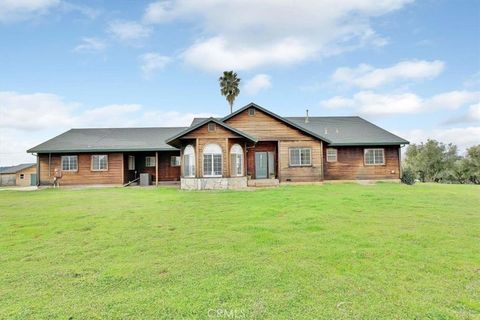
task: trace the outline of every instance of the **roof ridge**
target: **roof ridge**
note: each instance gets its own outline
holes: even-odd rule
[[[147,127],[101,127],[87,128],[89,127],[81,128],[72,128],[67,131],[74,130],[98,130],[117,129],[177,129],[188,128],[188,126],[162,127],[156,127],[151,126]]]

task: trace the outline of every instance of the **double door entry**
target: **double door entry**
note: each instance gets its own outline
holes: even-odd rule
[[[255,152],[255,179],[265,179],[275,175],[275,156],[274,152]]]

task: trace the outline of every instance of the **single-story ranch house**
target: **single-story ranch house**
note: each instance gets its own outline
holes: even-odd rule
[[[90,184],[103,184],[122,185],[134,180],[142,173],[149,173],[157,186],[160,181],[180,181],[181,189],[223,189],[274,184],[285,182],[311,182],[329,180],[379,180],[400,178],[400,149],[407,141],[359,117],[281,117],[253,102],[222,118],[195,118],[189,127],[119,128],[91,129],[72,129],[27,151],[37,154],[37,167],[40,185],[52,185],[54,176],[61,170],[61,185]]]

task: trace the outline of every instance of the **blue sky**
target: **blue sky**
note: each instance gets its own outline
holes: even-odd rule
[[[413,142],[423,141],[429,137],[458,144],[461,149],[480,142],[480,3],[476,1],[414,0],[294,1],[265,0],[261,2],[250,0],[126,1],[0,0],[0,166],[33,160],[24,150],[73,127],[175,126],[188,124],[194,116],[225,115],[229,107],[219,92],[217,79],[222,70],[236,70],[242,80],[241,93],[236,102],[236,108],[253,101],[281,115],[289,116],[304,115],[307,108],[312,116],[333,115],[359,115]]]

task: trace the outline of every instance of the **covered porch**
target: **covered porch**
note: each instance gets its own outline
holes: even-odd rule
[[[164,184],[170,184],[173,182],[179,182],[181,169],[180,162],[180,151],[140,151],[138,152],[127,152],[123,154],[124,171],[123,169],[124,176],[123,180],[125,185],[136,185],[139,183],[141,174],[149,174],[149,184],[157,186]]]

